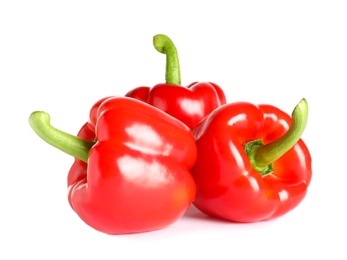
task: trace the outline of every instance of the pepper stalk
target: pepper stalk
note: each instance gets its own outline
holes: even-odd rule
[[[249,158],[254,169],[255,169],[263,176],[264,176],[274,171],[272,164],[282,156],[298,142],[302,135],[306,126],[308,118],[308,103],[304,97],[295,107],[292,113],[292,122],[289,129],[283,136],[276,140],[272,142],[265,145],[261,140],[257,140],[246,143],[244,148]]]
[[[153,37],[153,44],[156,50],[161,53],[166,55],[166,73],[165,75],[166,79],[166,83],[169,84],[181,85],[181,81],[180,68],[178,54],[177,50],[174,44],[171,39],[167,36],[163,34],[158,34]]]
[[[96,142],[89,141],[82,138],[71,135],[56,128],[51,125],[50,120],[50,115],[43,111],[35,111],[30,115],[29,119],[29,123],[31,127],[38,136],[46,142],[52,146],[78,159],[87,163],[88,159],[89,152],[91,148]]]

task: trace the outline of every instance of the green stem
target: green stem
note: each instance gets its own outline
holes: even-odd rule
[[[153,44],[156,50],[161,53],[166,55],[166,82],[167,84],[171,84],[180,85],[181,83],[180,68],[178,55],[177,50],[174,44],[171,39],[167,36],[162,34],[158,34],[153,37]]]
[[[296,144],[301,137],[303,133],[307,123],[308,117],[308,104],[306,99],[302,99],[297,105],[294,109],[292,115],[292,121],[291,125],[289,129],[283,136],[276,140],[268,144],[264,145],[261,144],[261,141],[257,140],[246,144],[245,149],[254,168],[259,171],[263,176],[273,171],[271,164],[277,160]]]
[[[31,127],[38,136],[46,142],[56,148],[72,156],[85,162],[88,162],[88,157],[90,149],[95,143],[69,134],[59,130],[53,127],[50,123],[50,117],[48,113],[41,111],[35,111],[30,115],[29,119],[29,123]]]

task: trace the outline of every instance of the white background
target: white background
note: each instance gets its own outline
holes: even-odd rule
[[[346,204],[347,193],[346,148],[347,20],[345,1],[203,1],[139,1],[14,1],[0,2],[0,45],[1,127],[0,236],[1,240],[0,259],[202,259],[299,259],[347,259],[347,223]],[[90,106],[101,97],[112,95],[122,95],[133,88],[142,85],[152,86],[165,81],[165,56],[157,52],[152,45],[152,37],[159,33],[166,34],[173,40],[178,50],[181,66],[182,86],[195,81],[213,81],[225,90],[228,102],[241,101],[272,104],[289,113],[303,96],[309,102],[309,121],[303,137],[310,150],[313,161],[313,178],[307,196],[298,207],[286,215],[273,221],[249,224],[236,224],[209,218],[191,207],[185,216],[167,228],[158,231],[134,235],[110,236],[96,231],[82,222],[69,206],[67,200],[66,178],[73,159],[45,143],[29,127],[28,118],[33,110],[46,110],[51,116],[53,125],[74,135],[87,119]]]

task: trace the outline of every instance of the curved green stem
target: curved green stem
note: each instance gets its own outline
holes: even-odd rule
[[[271,164],[277,160],[296,144],[301,137],[303,133],[307,123],[308,117],[308,104],[306,99],[302,99],[296,106],[293,111],[292,116],[292,121],[291,125],[289,129],[283,136],[276,140],[263,146],[260,140],[253,141],[247,144],[246,145],[245,149],[254,168],[264,175],[269,173],[273,170]]]
[[[85,162],[87,162],[90,149],[95,143],[69,134],[59,130],[53,127],[50,123],[50,118],[49,114],[43,111],[35,111],[30,115],[29,119],[29,123],[31,127],[39,137],[49,144],[58,149],[72,156]]]
[[[181,83],[180,69],[178,55],[177,50],[174,44],[171,39],[167,36],[162,34],[158,34],[153,37],[153,44],[156,50],[161,53],[166,55],[166,83],[180,85]]]

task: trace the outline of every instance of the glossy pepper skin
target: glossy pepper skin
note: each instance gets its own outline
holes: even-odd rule
[[[312,175],[311,158],[308,148],[300,137],[306,124],[307,118],[307,103],[304,98],[293,111],[293,119],[287,114],[278,108],[271,105],[256,105],[245,102],[230,103],[217,109],[196,126],[193,131],[198,151],[198,159],[191,171],[197,186],[197,194],[194,205],[203,212],[212,216],[236,222],[253,222],[272,219],[282,216],[296,207],[305,197]]]
[[[110,97],[99,101],[91,108],[90,119],[81,129],[77,136],[86,144],[84,154],[77,156],[73,149],[65,151],[76,158],[68,174],[68,184],[69,190],[68,197],[71,207],[83,221],[95,229],[104,233],[112,234],[138,233],[164,228],[179,219],[186,211],[191,204],[195,196],[195,183],[189,171],[196,159],[196,148],[193,136],[188,127],[178,120],[149,105],[134,99],[123,97]],[[42,125],[40,117],[47,117],[48,114],[34,113],[31,124],[40,136],[46,139],[36,127]]]
[[[160,52],[166,55],[166,83],[161,83],[154,86],[152,88],[144,86],[136,88],[128,92],[125,96],[135,98],[151,105],[167,113],[183,122],[191,129],[192,129],[206,116],[216,108],[226,103],[226,97],[221,87],[214,83],[210,82],[194,82],[185,87],[181,85],[180,70],[178,56],[176,48],[170,38],[165,35],[159,34],[154,36],[153,41],[154,47]]]

